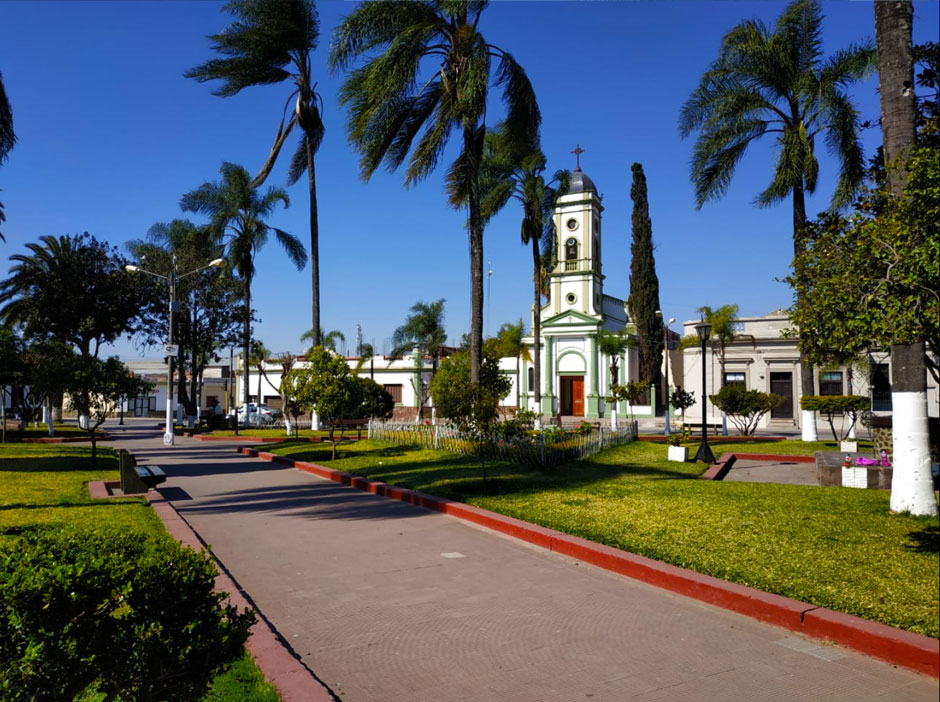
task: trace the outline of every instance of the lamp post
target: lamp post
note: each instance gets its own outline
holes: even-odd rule
[[[176,291],[176,283],[181,279],[202,271],[210,267],[221,268],[225,267],[226,261],[221,258],[215,259],[206,265],[181,275],[177,273],[177,256],[173,254],[170,274],[167,276],[143,269],[131,263],[125,266],[126,271],[134,273],[139,272],[167,281],[169,288],[168,325],[168,342],[165,347],[168,365],[165,431],[163,441],[164,445],[171,446],[175,443],[174,427],[172,415],[173,403],[172,396],[173,374],[173,362],[178,350],[173,344],[173,328],[174,314],[177,310],[178,304],[175,299]]]
[[[664,381],[664,394],[663,394],[665,406],[664,419],[664,434],[667,436],[671,434],[670,419],[669,377],[668,334],[669,326],[676,321],[675,318],[669,318],[668,322],[664,322],[663,337],[663,349],[665,366]],[[656,310],[656,316],[662,318],[663,316],[661,310]]]
[[[700,445],[693,460],[700,460],[706,463],[710,464],[715,462],[715,457],[707,441],[707,419],[706,415],[707,405],[705,360],[706,360],[706,343],[710,337],[711,329],[711,325],[703,319],[699,323],[694,326],[696,333],[701,341],[702,357],[702,436]]]

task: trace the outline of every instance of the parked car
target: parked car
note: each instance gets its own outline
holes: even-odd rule
[[[280,419],[282,413],[263,404],[249,403],[247,413],[244,405],[237,408],[238,423],[251,425],[264,424],[270,424]],[[229,412],[231,416],[235,412]]]

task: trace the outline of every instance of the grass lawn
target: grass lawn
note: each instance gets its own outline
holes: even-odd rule
[[[67,524],[92,528],[104,524],[128,531],[168,536],[161,521],[141,497],[116,498],[105,501],[90,499],[86,483],[90,481],[118,479],[117,461],[111,448],[98,448],[98,469],[92,469],[90,447],[67,444],[52,445],[36,444],[0,444],[0,543],[14,539],[23,531]],[[248,653],[225,673],[216,678],[206,702],[276,702],[279,698],[274,688],[265,682]]]
[[[889,514],[889,494],[881,491],[696,480],[704,465],[667,462],[665,445],[636,441],[551,472],[537,472],[518,466],[498,463],[487,465],[487,489],[484,493],[479,462],[469,457],[372,441],[342,445],[339,459],[330,463],[330,449],[313,444],[270,444],[266,450],[460,501],[721,578],[935,637],[940,636],[940,568],[938,520]],[[808,447],[798,440],[759,444],[761,453],[798,454],[828,448],[825,441]],[[752,442],[717,441],[712,445],[716,454],[726,451],[755,452]]]
[[[20,438],[48,438],[48,425],[41,424],[37,427],[33,423],[29,423],[25,429],[21,431],[13,427],[11,422],[7,427],[7,437],[8,441]],[[72,424],[54,423],[54,437],[82,437],[86,438],[89,436],[88,432],[82,429],[76,424]],[[98,435],[103,430],[99,428]]]

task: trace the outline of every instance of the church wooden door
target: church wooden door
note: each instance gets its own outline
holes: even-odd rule
[[[572,416],[584,417],[584,377],[573,377],[571,380],[571,394]]]

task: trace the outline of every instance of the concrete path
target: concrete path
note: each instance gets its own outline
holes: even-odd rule
[[[723,480],[727,481],[754,482],[766,482],[780,484],[815,486],[819,485],[814,463],[802,463],[785,460],[773,461],[742,459],[738,458],[734,463]]]
[[[164,466],[170,476],[165,494],[301,658],[345,702],[620,702],[626,700],[710,701],[937,701],[937,681],[616,575],[461,522],[450,517],[358,491],[301,472],[236,454],[232,446],[181,439],[175,447],[164,448],[158,430],[135,425],[118,434],[116,445],[128,447],[141,459]]]

